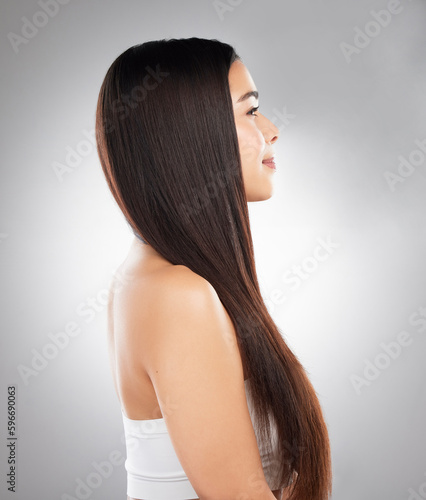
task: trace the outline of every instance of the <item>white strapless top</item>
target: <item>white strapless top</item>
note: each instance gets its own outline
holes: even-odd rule
[[[197,499],[198,495],[193,488],[180,463],[173,447],[164,418],[145,420],[134,420],[127,418],[122,409],[122,415],[125,434],[127,458],[124,465],[127,472],[127,495],[132,498],[147,500],[182,500]],[[273,441],[273,454],[267,454],[257,434],[254,424],[254,416],[251,398],[250,386],[246,378],[245,385],[247,402],[250,415],[255,431],[264,474],[271,491],[281,488],[276,478],[278,460],[276,456],[277,446],[277,430],[271,419],[271,437]]]

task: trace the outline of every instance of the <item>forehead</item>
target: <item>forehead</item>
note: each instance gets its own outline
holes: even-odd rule
[[[236,101],[245,94],[250,91],[255,91],[256,87],[252,78],[247,68],[241,61],[238,60],[233,62],[230,68],[228,76],[230,91],[233,104],[237,106],[244,104],[244,101],[239,103]]]

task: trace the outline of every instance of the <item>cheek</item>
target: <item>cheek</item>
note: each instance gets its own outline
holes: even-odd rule
[[[237,127],[237,132],[241,158],[243,163],[250,163],[258,160],[264,149],[264,137],[254,124],[243,124]]]

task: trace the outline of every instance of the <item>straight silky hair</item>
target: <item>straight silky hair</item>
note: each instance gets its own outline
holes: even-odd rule
[[[290,349],[268,311],[260,292],[255,265],[247,202],[243,181],[238,141],[229,86],[228,75],[231,64],[240,58],[231,46],[217,40],[190,38],[151,41],[131,47],[117,57],[108,70],[101,86],[96,111],[96,134],[98,155],[110,190],[131,228],[172,264],[185,266],[204,278],[214,287],[234,326],[244,370],[250,379],[255,416],[261,438],[271,452],[270,414],[277,425],[280,462],[276,464],[277,476],[283,488],[291,485],[291,500],[327,500],[332,491],[332,478],[329,437],[317,395],[302,365]]]

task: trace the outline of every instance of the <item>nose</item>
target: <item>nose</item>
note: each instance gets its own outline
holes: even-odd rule
[[[264,122],[262,125],[262,131],[266,142],[270,144],[274,144],[277,141],[280,134],[280,130],[268,119],[264,116],[263,115]]]

